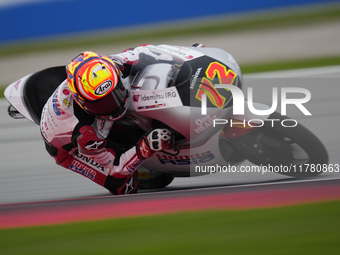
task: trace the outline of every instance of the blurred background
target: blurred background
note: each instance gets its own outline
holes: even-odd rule
[[[104,54],[117,53],[127,48],[137,46],[144,43],[157,44],[162,43],[189,46],[196,42],[202,43],[208,46],[222,48],[233,55],[246,73],[248,65],[257,65],[261,63],[318,58],[340,56],[340,12],[340,0],[280,0],[276,1],[264,0],[253,1],[247,0],[228,2],[217,0],[209,4],[204,1],[183,1],[177,0],[162,2],[154,0],[146,1],[114,1],[104,0],[95,2],[90,0],[0,0],[0,88],[29,73],[54,65],[64,65],[82,50],[92,50]]]
[[[0,0],[0,95],[3,96],[3,91],[6,86],[26,75],[53,66],[64,65],[82,51],[89,50],[104,54],[113,54],[141,44],[167,44],[190,46],[194,43],[202,43],[209,47],[218,47],[231,53],[238,62],[244,74],[254,72],[340,64],[340,1],[304,0],[260,0],[256,1],[242,0],[230,3],[220,0],[208,4],[204,1],[184,1],[174,0],[169,2],[132,0],[127,2],[78,0]],[[27,120],[13,120],[7,114],[8,104],[5,99],[0,99],[0,162],[0,203],[64,198],[68,197],[89,196],[96,194],[106,194],[102,188],[86,179],[56,165],[53,159],[48,156],[43,145],[38,128]],[[171,187],[188,187],[190,182],[194,185],[214,185],[217,180],[233,183],[265,180],[279,178],[270,174],[265,176],[247,176],[222,178],[213,176],[210,184],[204,178],[196,180],[176,178]],[[327,126],[328,131],[324,132],[325,127],[306,122],[309,128],[334,150],[334,159],[338,154],[338,144],[329,131],[330,126],[336,128],[336,124]],[[337,98],[329,98],[335,94],[335,89],[324,92],[312,94],[315,102],[337,102]],[[262,96],[259,101],[266,103],[267,98],[264,93],[258,93]],[[337,111],[338,107],[328,107],[324,105],[324,109]],[[315,99],[323,95],[327,99]],[[16,155],[22,155],[19,162]],[[263,85],[263,91],[269,90]],[[320,106],[314,106],[320,111]]]
[[[245,0],[237,1],[233,3],[227,3],[221,0],[215,0],[212,4],[208,4],[204,1],[184,1],[174,0],[170,2],[162,2],[155,0],[151,0],[144,2],[135,0],[125,1],[115,1],[103,0],[99,2],[94,2],[90,0],[0,0],[2,32],[0,38],[0,42],[7,42],[21,40],[44,38],[50,36],[71,35],[75,33],[86,32],[108,29],[133,27],[177,21],[185,22],[191,19],[195,19],[199,22],[201,18],[213,18],[217,16],[224,17],[230,17],[238,14],[253,13],[257,11],[273,11],[285,8],[290,8],[294,10],[297,8],[304,8],[308,5],[333,3],[339,1],[333,0],[280,0],[276,1],[262,0],[255,1]],[[200,22],[204,23],[204,19]]]
[[[339,76],[340,52],[340,0],[286,0],[190,1],[180,0],[164,1],[150,0],[146,1],[78,0],[0,0],[0,98],[5,87],[26,75],[53,66],[64,65],[82,51],[89,50],[104,54],[113,54],[141,44],[167,44],[190,46],[196,42],[226,50],[234,56],[245,74],[265,71],[334,65],[333,73],[337,72],[336,83]],[[0,254],[37,254],[37,250],[50,254],[111,254],[113,250],[120,254],[151,254],[156,251],[160,254],[224,254],[228,251],[236,254],[240,250],[245,254],[314,254],[339,254],[339,203],[292,208],[278,208],[266,211],[236,211],[177,215],[144,217],[106,223],[96,222],[78,230],[73,225],[68,229],[39,228],[34,234],[26,230],[10,231],[0,230]],[[6,114],[8,105],[5,99],[0,99],[0,211],[8,204],[25,202],[80,198],[109,195],[103,188],[82,177],[56,165],[46,152],[37,126],[26,120],[13,120]],[[319,122],[319,126],[304,120],[307,125],[326,145],[330,153],[331,163],[338,163],[340,154],[338,134],[339,118],[338,85],[331,81],[333,87],[326,89],[317,83],[315,87],[313,115]],[[180,191],[193,187],[211,187],[227,180],[217,176],[209,179],[190,180],[176,179],[169,188]],[[278,176],[228,176],[229,183],[243,182],[270,181]],[[321,72],[323,76],[329,78],[329,73]],[[101,249],[107,249],[106,253],[97,251]],[[125,197],[112,197],[117,200]],[[304,77],[311,76],[309,71]]]

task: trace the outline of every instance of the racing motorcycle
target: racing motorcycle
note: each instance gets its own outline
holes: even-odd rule
[[[124,80],[124,84],[129,90],[129,103],[128,110],[124,117],[114,122],[109,138],[124,149],[135,145],[139,138],[150,128],[169,128],[172,132],[172,143],[168,149],[156,153],[144,162],[138,170],[140,181],[140,188],[144,189],[165,187],[171,183],[175,177],[187,177],[218,172],[218,170],[235,172],[236,167],[247,160],[255,165],[284,175],[298,178],[315,176],[321,173],[305,166],[312,165],[323,165],[328,163],[328,154],[322,142],[310,131],[298,123],[289,127],[277,125],[265,120],[272,119],[281,122],[291,120],[277,112],[265,115],[257,116],[248,112],[242,115],[234,114],[233,94],[230,89],[218,88],[214,84],[227,84],[242,89],[242,72],[234,59],[227,51],[216,48],[160,45],[153,49],[154,53],[172,55],[172,61],[156,60],[141,56],[138,62],[131,67],[131,75]],[[45,103],[62,81],[66,79],[65,66],[56,66],[26,76],[8,86],[5,91],[5,96],[9,103],[8,114],[14,118],[25,118],[39,125],[42,109]],[[269,107],[260,103],[253,103],[257,109],[268,109]],[[254,118],[258,121],[250,123]]]

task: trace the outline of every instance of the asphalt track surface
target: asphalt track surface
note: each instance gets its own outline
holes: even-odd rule
[[[76,199],[52,201],[12,204],[0,206],[0,228],[26,227],[68,223],[75,222],[81,222],[91,220],[99,220],[122,217],[127,217],[162,214],[166,213],[189,212],[200,210],[221,209],[230,209],[234,210],[263,208],[329,201],[340,199],[340,179],[330,180],[312,180],[281,182],[277,182],[265,184],[240,185],[233,187],[226,186],[215,188],[206,188],[172,191],[163,191],[152,193],[137,194],[125,196],[112,196],[92,197],[81,199]]]
[[[243,208],[261,206],[278,205],[334,199],[340,199],[340,172],[326,172],[311,180],[298,180],[274,173],[223,173],[191,178],[177,178],[166,188],[159,190],[145,190],[138,194],[118,197],[111,196],[106,190],[79,175],[55,165],[54,160],[48,156],[40,136],[38,127],[26,120],[13,120],[7,114],[7,102],[0,99],[0,227],[26,226],[31,223],[44,224],[65,222],[95,218],[107,208],[109,213],[102,217],[134,216],[128,211],[135,210],[139,215],[188,210],[218,208]],[[224,49],[232,53],[239,63],[254,63],[264,61],[273,61],[288,60],[312,57],[340,55],[339,39],[340,33],[340,23],[325,23],[291,28],[283,28],[270,31],[255,31],[242,34],[235,33],[224,36],[199,36],[170,41],[165,43],[177,45],[190,45],[194,42],[202,42],[207,45]],[[338,133],[340,122],[340,103],[338,99],[340,92],[340,66],[332,67],[261,74],[246,77],[244,86],[256,86],[255,95],[256,101],[271,104],[269,91],[273,86],[280,87],[294,82],[293,86],[304,87],[311,91],[312,97],[307,106],[314,116],[308,117],[293,109],[288,109],[287,115],[297,120],[313,132],[325,145],[329,154],[329,164],[340,164],[340,137]],[[0,84],[8,84],[27,74],[50,66],[61,65],[84,49],[76,49],[68,51],[16,56],[18,57],[0,59]],[[75,210],[96,206],[97,210],[76,219],[66,213]],[[105,54],[119,52],[127,47],[123,47],[90,49]],[[53,211],[66,217],[53,222],[47,217],[57,218]],[[37,218],[43,218],[38,212],[45,213],[46,222],[37,222]],[[30,220],[19,221],[20,217],[30,215]],[[269,77],[280,77],[285,79],[273,80]],[[152,44],[164,43],[160,41],[151,41]],[[56,210],[62,206],[64,211]],[[18,222],[17,226],[12,222]],[[112,213],[118,210],[117,214]]]

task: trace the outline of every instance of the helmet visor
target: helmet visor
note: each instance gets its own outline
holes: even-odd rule
[[[111,92],[100,99],[92,101],[85,100],[81,102],[82,105],[85,111],[95,116],[110,120],[114,120],[118,119],[122,117],[126,111],[127,107],[128,92],[123,85],[121,81],[120,81]]]

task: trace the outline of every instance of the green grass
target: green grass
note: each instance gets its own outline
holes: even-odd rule
[[[340,201],[332,202],[278,208],[235,211],[225,210],[201,212],[182,213],[154,216],[128,218],[60,225],[28,228],[6,229],[0,230],[0,254],[6,255],[15,254],[51,254],[140,254],[183,254],[187,255],[194,254],[262,254],[339,254],[340,226]],[[237,31],[299,25],[340,20],[340,7],[330,9],[314,10],[301,13],[294,13],[281,15],[231,20],[220,20],[197,25],[190,25],[128,33],[115,34],[103,36],[84,37],[80,40],[76,38],[70,38],[4,45],[0,49],[0,57],[36,52],[70,48],[82,46],[130,44],[141,40],[146,41],[153,39],[179,37],[197,34],[208,34],[228,33]],[[248,73],[340,64],[340,56],[333,57],[279,62],[262,63],[257,65],[245,65],[241,66],[243,73]],[[0,96],[3,96],[4,86],[0,90]]]
[[[263,63],[247,65],[240,65],[243,74],[259,72],[275,71],[280,70],[284,70],[304,68],[321,67],[325,66],[340,65],[340,56],[331,56],[333,57],[328,57],[308,58],[284,61]]]
[[[5,86],[7,85],[2,86],[4,87],[0,87],[0,98],[4,98],[4,91],[6,87]]]
[[[51,255],[58,254],[102,254],[148,254],[183,254],[187,255],[212,254],[251,254],[255,255],[276,254],[339,254],[340,226],[340,201],[320,203],[267,209],[243,210],[227,210],[192,212],[153,216],[128,218],[60,225],[28,228],[6,229],[0,230],[0,254],[6,255],[17,254],[47,254]]]

